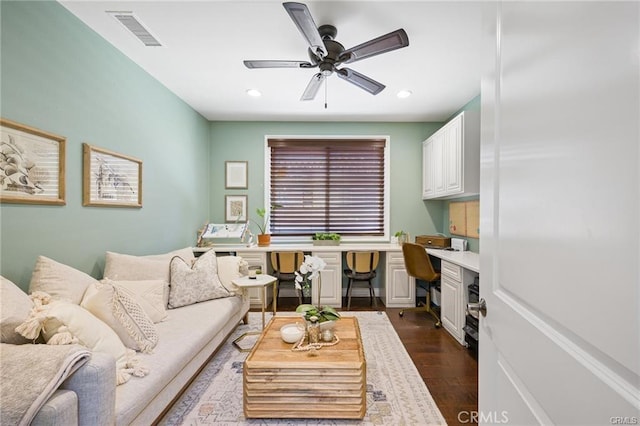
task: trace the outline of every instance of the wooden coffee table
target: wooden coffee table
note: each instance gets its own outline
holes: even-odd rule
[[[293,344],[286,343],[281,339],[279,331],[283,325],[300,321],[300,317],[273,317],[244,363],[243,374],[243,405],[245,418],[329,418],[362,419],[366,411],[366,363],[357,318],[345,317],[336,322],[334,330],[340,340],[337,345],[321,347],[313,356],[308,352],[296,352],[291,350]]]

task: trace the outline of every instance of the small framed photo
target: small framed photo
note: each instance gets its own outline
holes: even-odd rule
[[[247,211],[247,195],[225,195],[225,222],[245,222],[248,220]]]
[[[65,205],[65,148],[66,138],[5,119],[0,118],[0,202],[7,203]]]
[[[83,206],[114,207],[127,207],[142,208],[142,161],[137,159],[83,143]]]
[[[248,161],[225,161],[225,189],[248,189]]]

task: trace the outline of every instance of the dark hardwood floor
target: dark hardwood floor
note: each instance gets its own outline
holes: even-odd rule
[[[351,311],[374,310],[385,311],[428,388],[436,403],[449,425],[467,425],[473,423],[471,413],[477,411],[478,391],[478,383],[477,360],[474,354],[460,344],[444,329],[436,329],[434,320],[430,315],[420,312],[405,311],[403,318],[399,316],[400,308],[385,308],[381,301],[377,301],[378,308],[371,308],[369,298],[352,298]],[[278,311],[294,311],[298,303],[296,298],[282,298],[278,299]],[[347,306],[344,300],[342,306]]]

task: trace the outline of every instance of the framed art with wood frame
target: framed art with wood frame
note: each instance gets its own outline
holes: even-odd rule
[[[142,208],[142,161],[137,159],[83,143],[83,206],[116,207],[127,207]]]
[[[7,203],[65,205],[65,150],[66,138],[9,120],[0,118],[0,202]]]
[[[248,189],[248,161],[225,161],[225,189]]]
[[[248,210],[247,205],[247,195],[225,195],[225,222],[246,222],[248,218],[247,213]]]

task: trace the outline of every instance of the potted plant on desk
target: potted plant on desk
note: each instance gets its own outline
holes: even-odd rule
[[[256,212],[261,219],[262,224],[256,221],[252,221],[258,226],[259,232],[257,236],[258,240],[258,246],[270,246],[271,236],[268,231],[269,231],[268,226],[269,216],[265,208],[257,208]]]

